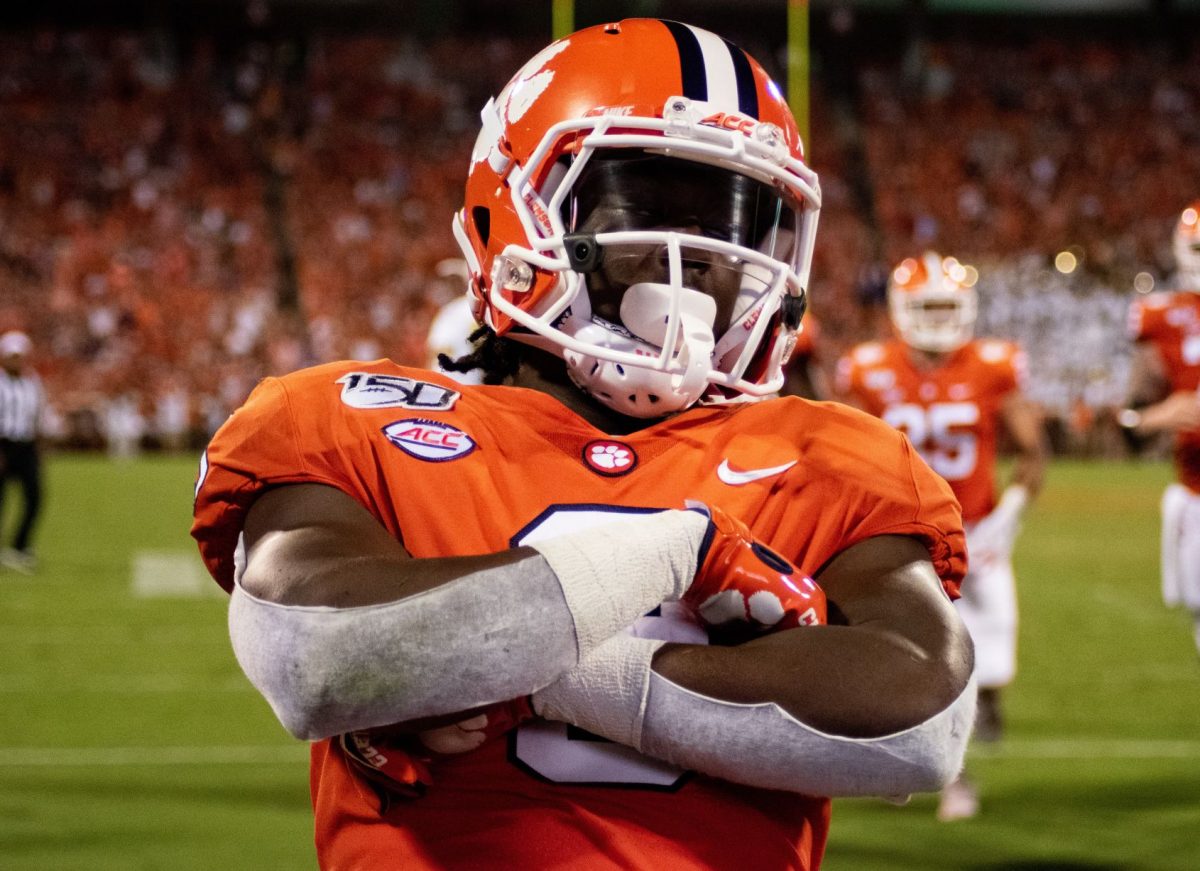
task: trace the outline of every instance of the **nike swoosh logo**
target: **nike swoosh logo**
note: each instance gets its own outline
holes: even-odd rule
[[[727,459],[722,461],[717,470],[717,476],[722,482],[732,486],[739,486],[783,473],[796,464],[796,460],[777,466],[767,468],[738,471],[731,468]]]

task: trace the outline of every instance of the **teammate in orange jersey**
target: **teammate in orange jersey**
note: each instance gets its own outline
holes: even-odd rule
[[[483,370],[482,386],[387,362],[330,364],[264,382],[212,440],[198,478],[194,533],[213,576],[231,593],[230,632],[239,662],[291,732],[313,743],[311,773],[318,858],[324,868],[817,869],[824,849],[832,795],[897,795],[940,788],[958,772],[974,710],[971,642],[951,603],[966,565],[960,516],[951,492],[895,431],[853,408],[774,398],[802,314],[820,192],[779,89],[747,54],[711,33],[675,22],[632,20],[578,32],[538,53],[485,109],[456,225],[487,337],[457,368]]]
[[[1153,293],[1134,302],[1130,310],[1130,334],[1136,345],[1129,390],[1130,406],[1118,413],[1118,422],[1138,438],[1169,431],[1175,435],[1175,460],[1179,481],[1167,487],[1162,498],[1162,526],[1161,569],[1163,596],[1167,606],[1184,606],[1193,614],[1195,643],[1200,651],[1200,199],[1184,209],[1174,231],[1173,245],[1177,268],[1174,292]]]
[[[977,311],[976,290],[967,284],[967,269],[953,259],[929,252],[902,262],[892,272],[888,290],[889,311],[898,339],[860,345],[838,363],[838,389],[848,400],[904,432],[935,472],[947,480],[961,504],[972,565],[957,605],[975,643],[979,703],[976,738],[987,741],[998,741],[1002,733],[1001,689],[1016,676],[1017,603],[1011,556],[1022,512],[1041,487],[1047,455],[1039,410],[1023,396],[1024,356],[1014,343],[973,338]],[[963,777],[944,790],[938,816],[945,820],[974,816],[979,806],[974,786]],[[1018,453],[1010,485],[996,498],[996,458],[998,437],[1005,430]]]

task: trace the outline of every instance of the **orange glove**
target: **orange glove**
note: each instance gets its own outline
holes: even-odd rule
[[[680,601],[707,627],[716,627],[732,623],[741,623],[763,632],[827,623],[826,597],[816,582],[796,569],[786,560],[755,539],[747,526],[718,507],[689,503],[689,508],[707,513],[710,523],[709,531],[701,550],[700,565],[691,586]]]

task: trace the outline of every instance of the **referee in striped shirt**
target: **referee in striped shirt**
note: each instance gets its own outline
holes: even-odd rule
[[[39,378],[27,362],[33,346],[28,336],[20,331],[9,331],[0,336],[0,458],[0,510],[3,505],[4,493],[9,479],[17,481],[23,493],[23,512],[16,527],[11,546],[0,551],[0,565],[27,574],[32,573],[36,563],[31,546],[31,538],[40,507],[42,494],[40,462],[37,446],[39,423],[44,403],[44,392]]]

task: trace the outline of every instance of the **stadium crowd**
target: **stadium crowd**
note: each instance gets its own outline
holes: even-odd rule
[[[157,31],[45,31],[0,34],[0,327],[30,333],[51,401],[50,438],[129,453],[146,442],[170,448],[201,443],[264,375],[323,360],[388,356],[405,364],[422,363],[429,320],[459,289],[436,275],[435,264],[458,253],[449,229],[468,161],[477,111],[533,45],[512,40],[309,33],[303,38],[261,35],[234,40]],[[921,42],[908,52],[859,66],[851,111],[838,111],[837,97],[814,92],[812,163],[820,173],[825,197],[811,295],[828,361],[878,327],[872,313],[888,264],[928,246],[979,266],[983,330],[1019,339],[1030,351],[1034,396],[1056,417],[1078,430],[1120,399],[1128,351],[1122,323],[1138,272],[1164,285],[1170,269],[1169,231],[1200,170],[1200,47],[1178,55],[1123,41],[1046,39],[1022,48],[955,40]],[[1054,254],[1070,249],[1082,266],[1070,275],[1052,269]]]

